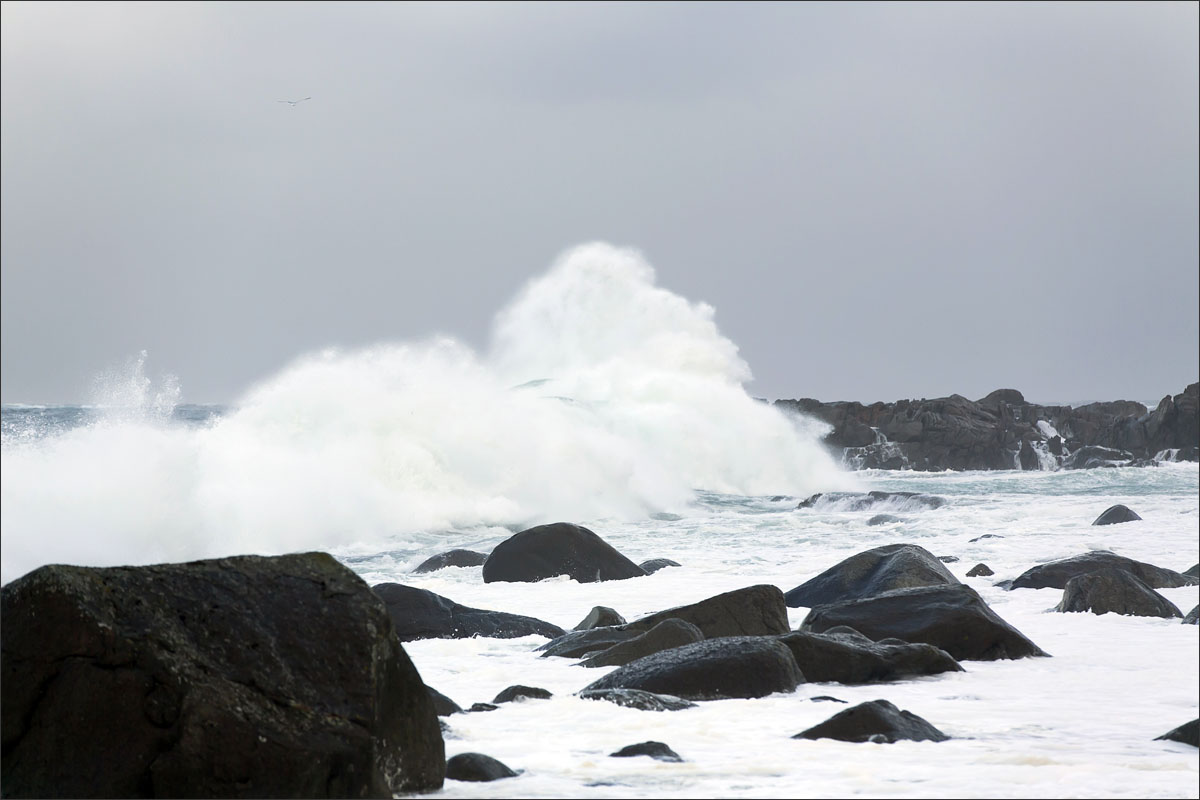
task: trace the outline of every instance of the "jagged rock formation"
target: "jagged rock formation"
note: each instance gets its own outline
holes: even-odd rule
[[[863,469],[963,470],[1091,468],[1109,466],[1146,465],[1164,461],[1200,460],[1200,383],[1192,383],[1180,394],[1164,397],[1153,411],[1134,401],[1094,403],[1074,408],[1067,406],[1043,406],[1026,402],[1020,391],[1002,388],[975,402],[959,395],[936,399],[903,400],[892,403],[822,402],[810,398],[774,401],[778,408],[824,420],[833,427],[824,442],[840,456],[848,467]]]

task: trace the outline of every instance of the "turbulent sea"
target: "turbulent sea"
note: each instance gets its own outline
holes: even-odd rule
[[[426,682],[465,708],[517,683],[549,689],[554,696],[447,718],[446,753],[483,752],[522,772],[517,778],[485,784],[448,781],[438,797],[1198,797],[1200,781],[1196,748],[1154,739],[1200,713],[1200,647],[1197,627],[1166,619],[1055,613],[1061,589],[1003,591],[992,584],[1039,563],[1100,548],[1182,572],[1200,558],[1200,474],[1195,464],[1064,472],[848,472],[818,445],[822,424],[787,416],[746,393],[750,371],[713,322],[713,310],[655,286],[653,270],[634,253],[596,245],[573,250],[497,315],[491,350],[480,355],[449,339],[309,354],[264,380],[228,407],[184,405],[177,381],[146,379],[143,358],[106,380],[91,405],[4,405],[0,445],[0,522],[4,584],[45,563],[142,564],[239,554],[327,550],[370,583],[400,582],[430,590],[467,606],[525,614],[571,629],[596,605],[610,606],[628,619],[764,582],[787,591],[854,553],[884,544],[908,542],[958,560],[946,566],[1051,657],[963,664],[965,672],[870,686],[803,684],[794,692],[752,700],[709,701],[676,713],[640,711],[572,696],[611,668],[588,669],[534,652],[542,637],[415,641],[404,646]],[[452,547],[486,551],[519,529],[556,520],[588,526],[635,562],[663,556],[681,564],[642,578],[582,585],[563,577],[530,584],[483,583],[479,566],[412,575],[420,561]],[[952,738],[942,743],[853,744],[790,738],[847,706],[811,699],[830,695],[851,703],[883,698],[926,719]],[[928,493],[948,501],[934,509],[903,504],[855,511],[836,506],[796,509],[811,493],[836,490]],[[680,764],[608,755],[646,739],[665,742],[685,760]],[[1143,520],[1097,528],[1091,521],[1115,502],[1129,505]],[[1198,603],[1200,588],[1159,590],[1185,613]],[[981,561],[996,573],[989,578],[965,577]],[[798,627],[808,609],[789,609],[791,627]],[[881,512],[894,519],[868,525]]]

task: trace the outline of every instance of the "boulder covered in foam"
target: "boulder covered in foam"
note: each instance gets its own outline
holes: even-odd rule
[[[561,522],[531,528],[513,535],[496,546],[483,564],[483,582],[534,582],[563,575],[582,583],[625,579],[647,575],[644,570],[589,529],[569,523]]]
[[[2,588],[3,795],[42,797],[382,797],[440,789],[444,776],[444,744],[432,697],[396,636],[384,604],[359,577],[325,553],[303,553],[270,558],[250,556],[140,567],[88,568],[57,565],[42,567]]]

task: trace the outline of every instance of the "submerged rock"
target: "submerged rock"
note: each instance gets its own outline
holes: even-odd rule
[[[828,603],[871,596],[895,589],[919,586],[959,584],[958,579],[929,551],[916,545],[906,544],[892,544],[861,552],[842,561],[784,595],[786,604],[791,607],[813,607]]]
[[[428,573],[448,567],[466,567],[481,566],[487,558],[486,554],[464,549],[454,549],[433,556],[423,562],[411,571],[415,574]]]
[[[492,704],[498,705],[499,704],[524,699],[548,699],[552,697],[552,693],[545,689],[538,687],[532,687],[521,685],[512,685],[503,690],[493,699]]]
[[[1141,520],[1141,517],[1126,506],[1121,504],[1111,506],[1099,515],[1091,525],[1108,525]]]
[[[324,552],[268,557],[248,556],[140,567],[92,568],[46,566],[2,587],[3,792],[5,796],[66,797],[173,797],[196,796],[390,797],[397,793],[434,791],[443,784],[444,742],[431,695],[395,635],[384,604],[359,577]]]
[[[622,706],[640,710],[659,711],[668,711],[683,710],[696,707],[696,703],[691,702],[675,696],[634,689],[586,689],[579,692],[577,696],[582,699],[607,701]]]
[[[1182,725],[1155,739],[1178,742],[1196,747],[1200,747],[1200,717]]]
[[[851,742],[893,743],[902,740],[942,742],[950,738],[924,719],[906,710],[901,710],[888,701],[882,699],[859,704],[840,712],[826,721],[795,735],[791,738],[816,739],[828,738]]]
[[[1075,577],[1067,582],[1062,599],[1055,610],[1061,612],[1081,612],[1090,611],[1098,615],[1113,613],[1124,615],[1176,618],[1183,616],[1176,606],[1137,577],[1126,570],[1110,567]]]
[[[536,527],[519,532],[496,546],[483,565],[483,582],[532,582],[563,575],[582,583],[624,579],[643,576],[647,573],[589,529],[573,524],[560,522]]]
[[[483,754],[470,752],[456,755],[446,761],[445,775],[447,779],[459,781],[486,782],[513,777],[519,774],[495,758]]]
[[[772,637],[749,636],[712,639],[663,651],[639,659],[617,669],[587,686],[585,690],[619,688],[636,689],[693,700],[761,697],[777,692],[789,692],[805,680],[788,648]]]
[[[895,492],[871,491],[866,493],[852,492],[837,492],[817,493],[800,502],[796,509],[813,509],[833,511],[861,511],[881,507],[902,511],[911,511],[935,509],[945,505],[946,501],[943,497],[912,492]]]
[[[554,638],[564,635],[565,631],[550,623],[530,617],[503,612],[466,607],[431,591],[394,583],[382,583],[371,588],[385,603],[400,641],[434,638],[469,638],[475,636],[494,638],[516,638],[532,635]]]
[[[995,613],[972,587],[961,584],[946,586],[929,586],[895,590],[870,597],[819,606],[811,610],[801,625],[801,630],[821,633],[837,626],[848,626],[876,641],[893,638],[909,642],[922,642],[942,649],[957,661],[1011,659],[1047,655],[1036,645]]]
[[[681,565],[677,562],[667,558],[654,558],[641,562],[639,565],[648,575],[668,567],[680,567]]]
[[[647,741],[624,747],[616,752],[610,754],[610,757],[623,757],[648,756],[657,760],[669,762],[682,762],[683,760],[677,753],[664,743],[655,741]]]
[[[1024,572],[1012,582],[1011,588],[1052,588],[1063,589],[1071,578],[1110,567],[1127,570],[1152,588],[1174,588],[1197,583],[1196,581],[1174,571],[1131,559],[1105,550],[1097,550],[1083,554],[1035,566]]]
[[[966,574],[969,577],[982,577],[995,575],[992,569],[985,564],[979,563],[970,569]]]

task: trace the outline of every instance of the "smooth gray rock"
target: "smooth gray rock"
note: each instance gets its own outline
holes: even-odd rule
[[[1010,659],[1047,655],[1039,647],[1002,619],[987,605],[973,588],[962,584],[949,586],[929,586],[895,590],[870,597],[819,606],[811,610],[801,625],[801,630],[820,633],[836,626],[849,626],[875,641],[892,638],[910,642],[922,642],[941,648],[957,661]]]
[[[966,574],[969,577],[982,577],[995,575],[992,569],[985,564],[979,563],[970,569]]]
[[[889,644],[877,643],[858,633],[814,633],[806,631],[796,631],[776,637],[790,649],[801,671],[809,682],[835,682],[845,684],[858,684],[899,680],[912,677],[964,670],[948,653],[932,645],[906,643]]]
[[[655,741],[647,741],[636,744],[626,746],[615,752],[610,754],[610,757],[623,757],[648,756],[657,760],[669,762],[682,762],[683,760],[677,753],[664,743]]]
[[[1185,615],[1182,621],[1183,624],[1190,624],[1195,625],[1200,624],[1200,606],[1199,604]]]
[[[572,629],[575,631],[588,630],[600,627],[622,625],[627,622],[621,615],[611,608],[602,606],[595,606],[583,620]]]
[[[860,704],[844,710],[827,720],[792,737],[806,739],[818,739],[827,738],[850,742],[892,743],[901,740],[942,742],[950,738],[924,719],[906,710],[901,710],[888,701],[881,699]]]
[[[607,701],[622,706],[640,710],[659,711],[668,711],[683,710],[696,707],[696,703],[691,702],[675,696],[633,689],[584,689],[576,695],[582,699]]]
[[[1070,578],[1111,567],[1128,571],[1152,588],[1172,588],[1195,584],[1197,581],[1174,571],[1131,559],[1105,550],[1096,550],[1083,554],[1031,567],[1012,581],[1011,589],[1028,588],[1051,588],[1064,589]]]
[[[463,709],[450,698],[431,687],[427,687],[431,698],[433,700],[436,713],[439,717],[452,715],[456,713],[462,713]]]
[[[519,774],[495,758],[483,754],[471,752],[458,754],[447,760],[445,770],[445,777],[450,780],[478,782],[488,782],[508,778],[515,777]]]
[[[484,582],[532,582],[563,575],[582,583],[623,579],[644,576],[646,572],[589,529],[569,523],[561,522],[536,527],[522,531],[505,540],[495,547],[484,563],[482,571]]]
[[[959,584],[958,579],[929,551],[917,545],[905,544],[891,544],[864,551],[847,558],[785,594],[785,602],[790,607],[813,607],[828,603],[865,597],[896,589],[918,586]]]
[[[761,697],[777,692],[789,692],[805,680],[788,648],[771,636],[751,636],[711,639],[649,655],[617,669],[587,686],[585,690],[623,688],[673,695],[687,700],[706,700]]]
[[[411,571],[415,574],[428,573],[448,567],[466,567],[481,566],[487,558],[486,554],[464,549],[453,549],[428,558]]]
[[[1090,611],[1098,615],[1113,613],[1124,615],[1170,618],[1179,618],[1183,616],[1177,607],[1130,572],[1115,568],[1106,568],[1097,571],[1077,576],[1067,582],[1062,599],[1055,610],[1061,612],[1083,612]]]
[[[624,626],[625,630],[638,633],[646,632],[667,618],[677,618],[695,625],[708,639],[733,636],[773,635],[788,632],[789,626],[783,593],[775,586],[761,584],[720,594],[693,604],[671,608],[638,619]]]
[[[1108,508],[1098,516],[1091,525],[1108,525],[1141,520],[1141,517],[1126,506],[1121,504],[1116,504]]]
[[[552,697],[552,693],[545,689],[538,687],[532,687],[521,685],[512,685],[501,691],[491,702],[496,705],[514,701],[521,699],[548,699]]]
[[[597,667],[622,666],[644,656],[668,649],[704,640],[704,634],[695,625],[679,619],[672,618],[664,620],[649,630],[633,638],[617,644],[580,662],[580,666],[592,668]]]
[[[678,567],[682,566],[678,562],[665,558],[654,558],[642,562],[638,565],[648,574],[652,574],[664,568],[671,567]]]
[[[382,583],[371,588],[385,603],[398,636],[403,641],[433,638],[469,638],[475,636],[494,638],[516,638],[532,635],[544,636],[552,639],[566,634],[561,628],[545,621],[517,614],[466,607],[431,591],[394,583]]]
[[[397,793],[434,791],[443,784],[445,748],[432,697],[394,633],[385,605],[356,574],[323,552],[269,557],[247,556],[139,567],[90,568],[55,565],[40,568],[2,588],[2,670],[3,794],[14,797],[280,797],[390,797]]]
[[[607,626],[577,631],[568,632],[540,646],[535,650],[543,652],[541,657],[581,658],[590,653],[600,652],[618,643],[634,638],[638,633],[627,629],[623,626]]]

